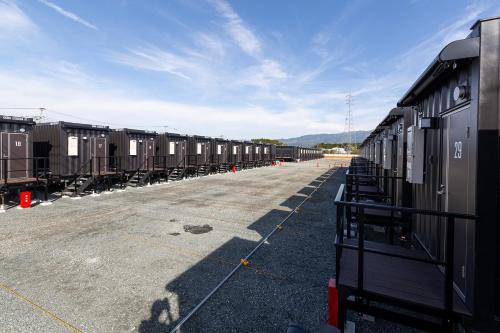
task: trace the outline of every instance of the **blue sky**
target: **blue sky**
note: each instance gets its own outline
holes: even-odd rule
[[[317,133],[343,132],[346,112],[346,95],[351,91],[353,98],[353,128],[370,129],[382,119],[443,46],[453,40],[465,37],[476,19],[500,14],[500,3],[493,1],[378,0],[320,1],[172,0],[168,1],[86,0],[0,0],[0,108],[46,107],[46,119],[109,124],[113,127],[131,127],[233,138],[271,137],[278,138]],[[30,110],[0,110],[3,114],[28,115],[37,113]]]

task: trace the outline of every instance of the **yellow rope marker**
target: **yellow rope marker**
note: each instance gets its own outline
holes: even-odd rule
[[[282,230],[283,229],[283,225],[278,224],[277,226],[276,226],[278,230]]]
[[[240,259],[240,263],[244,266],[247,267],[245,266],[249,266],[249,261],[245,259]]]
[[[15,290],[6,285],[0,283],[0,288],[4,290],[12,295],[16,297],[25,303],[40,311],[63,326],[72,331],[76,333],[83,333],[81,330],[65,321],[53,313],[39,305],[33,302]]]

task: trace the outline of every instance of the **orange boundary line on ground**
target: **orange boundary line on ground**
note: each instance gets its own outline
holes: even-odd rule
[[[7,292],[11,294],[21,300],[27,304],[40,311],[49,317],[61,324],[68,329],[74,332],[79,333],[84,333],[84,332],[72,325],[62,319],[53,313],[39,305],[30,300],[15,290],[1,283],[0,284],[0,288],[4,289]]]

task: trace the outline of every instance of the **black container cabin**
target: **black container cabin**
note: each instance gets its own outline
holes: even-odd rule
[[[40,183],[42,178],[46,175],[47,159],[37,159],[33,158],[32,142],[32,132],[34,123],[32,118],[17,117],[0,115],[0,193],[2,197],[0,204],[2,210],[4,203],[3,198],[4,194],[16,190]]]
[[[277,160],[286,161],[296,161],[299,157],[298,151],[298,147],[294,146],[276,146],[276,158]]]
[[[298,156],[297,157],[297,161],[306,161],[307,159],[308,154],[307,153],[307,148],[298,147],[297,152]]]
[[[409,207],[394,206],[387,209],[394,213],[399,211],[412,216],[411,242],[424,256],[420,264],[414,259],[400,259],[394,267],[389,263],[396,261],[385,255],[383,271],[392,273],[384,274],[384,280],[389,282],[387,290],[371,290],[369,283],[348,287],[350,261],[363,262],[366,267],[379,267],[375,261],[381,254],[360,255],[362,247],[356,243],[356,250],[343,248],[339,257],[337,280],[344,296],[348,297],[351,292],[366,300],[375,300],[434,316],[441,327],[440,331],[453,331],[453,324],[463,326],[467,331],[482,332],[500,332],[500,197],[500,110],[499,106],[500,84],[500,17],[478,21],[467,38],[449,43],[438,55],[397,104],[406,108],[403,115],[392,124],[383,123],[363,145],[362,152],[378,170],[394,170],[383,164],[396,161],[396,174],[402,175],[407,188],[403,188]],[[437,330],[435,322],[424,320],[425,316],[414,319],[404,315],[392,313],[386,308],[380,312],[386,317],[424,328]],[[417,266],[424,279],[405,278]],[[386,141],[392,130],[396,130],[397,148]],[[365,281],[382,272],[371,270]],[[366,312],[373,311],[373,305],[356,309]],[[353,277],[362,276],[363,271],[355,268]],[[345,254],[354,251],[357,255],[348,260]],[[342,297],[340,304],[353,304]],[[400,249],[393,252],[403,255]]]
[[[157,155],[160,156],[156,166],[160,168],[164,168],[167,176],[169,180],[176,180],[184,178],[187,166],[188,136],[174,133],[163,133],[157,136]]]
[[[221,172],[225,172],[228,170],[231,159],[231,142],[228,140],[220,138],[213,138],[211,141],[211,167],[213,171]]]
[[[238,170],[242,169],[244,161],[243,157],[244,147],[244,143],[240,141],[236,140],[231,140],[229,143],[229,157],[230,168],[235,167],[237,171]]]
[[[253,142],[249,141],[244,141],[243,144],[243,164],[244,168],[253,168],[255,165],[255,145]]]
[[[137,170],[151,170],[155,167],[156,145],[156,139],[158,135],[156,132],[124,128],[126,129],[115,129],[111,131],[110,136],[109,153],[110,157],[110,163],[114,164],[117,169],[127,172],[133,172]]]
[[[211,147],[212,139],[208,137],[195,135],[188,137],[188,142],[187,165],[190,173],[197,175],[204,175],[208,174],[210,170],[211,158]]]
[[[103,175],[110,173],[109,160],[109,154],[110,130],[108,126],[93,125],[65,122],[61,121],[56,123],[37,124],[33,130],[33,145],[35,157],[49,157],[49,167],[52,178],[60,179],[82,175],[96,174]]]
[[[266,143],[264,144],[263,145],[263,157],[264,165],[271,165],[274,160],[275,160],[275,155],[274,157],[272,156],[276,154],[275,153],[275,146],[271,144]]]
[[[259,167],[264,165],[264,144],[256,142],[254,145],[253,149],[254,151],[254,160],[255,166],[257,166]]]

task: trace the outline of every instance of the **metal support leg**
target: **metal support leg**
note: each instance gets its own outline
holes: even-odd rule
[[[338,327],[342,333],[344,333],[347,316],[347,291],[342,287],[338,286],[339,295],[338,298]]]

